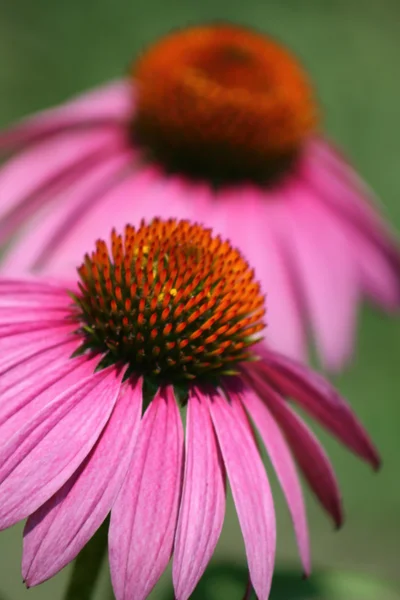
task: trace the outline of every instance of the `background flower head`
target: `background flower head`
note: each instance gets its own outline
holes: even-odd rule
[[[399,251],[371,196],[346,162],[322,135],[317,105],[306,73],[290,53],[270,38],[237,26],[215,25],[185,29],[165,37],[139,57],[127,79],[104,87],[52,111],[48,111],[2,134],[0,148],[17,155],[6,163],[1,172],[0,240],[11,244],[3,267],[10,272],[25,269],[55,271],[72,268],[83,252],[86,235],[107,235],[111,213],[116,226],[157,215],[195,218],[234,240],[252,263],[265,291],[270,289],[269,310],[273,318],[269,334],[270,344],[296,358],[305,358],[307,331],[311,328],[323,362],[330,368],[340,368],[352,353],[358,304],[365,295],[386,309],[399,308]]]
[[[100,240],[79,269],[79,282],[64,284],[32,279],[0,281],[0,433],[5,441],[0,452],[0,528],[5,528],[28,516],[24,537],[23,576],[29,586],[45,581],[73,559],[111,511],[109,554],[113,586],[117,600],[146,599],[173,554],[173,577],[176,599],[188,599],[211,557],[221,531],[225,508],[225,475],[229,480],[244,540],[251,581],[259,599],[268,597],[274,565],[276,536],[274,508],[269,483],[256,443],[256,428],[265,446],[288,503],[305,574],[310,572],[309,542],[303,498],[295,464],[295,460],[310,486],[338,527],[342,521],[341,497],[332,467],[321,445],[287,401],[289,396],[356,454],[376,468],[380,464],[377,451],[347,405],[325,381],[301,365],[256,343],[263,328],[264,301],[254,274],[239,252],[204,228],[185,221],[154,221],[137,229],[128,225],[123,236],[113,233],[110,247]],[[187,409],[185,445],[179,405]]]

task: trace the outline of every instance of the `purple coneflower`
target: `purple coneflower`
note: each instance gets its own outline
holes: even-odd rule
[[[59,571],[74,558],[110,513],[109,552],[112,581],[117,600],[146,599],[173,554],[173,581],[177,600],[188,599],[213,553],[222,528],[225,506],[225,475],[230,484],[244,540],[251,582],[259,599],[267,599],[273,571],[276,538],[274,509],[268,479],[257,448],[255,428],[265,445],[289,505],[305,574],[310,570],[309,544],[304,504],[295,461],[324,507],[339,526],[342,518],[340,496],[333,469],[320,444],[286,399],[290,397],[365,461],[377,468],[380,458],[348,406],[324,380],[305,367],[257,344],[263,327],[264,299],[253,272],[238,251],[203,227],[182,221],[156,219],[149,225],[127,226],[123,236],[113,232],[111,247],[98,240],[94,253],[85,256],[77,283],[64,284],[43,279],[2,280],[0,284],[0,430],[2,442],[0,457],[0,528],[5,528],[28,517],[24,533],[23,576],[28,586],[39,584]],[[186,411],[186,439],[185,443],[180,411]]]
[[[0,136],[0,153],[11,156],[0,172],[0,244],[10,244],[3,267],[12,273],[24,268],[57,272],[62,268],[75,266],[86,249],[87,239],[108,235],[110,221],[118,227],[156,216],[190,218],[208,225],[238,246],[253,266],[264,289],[269,289],[270,346],[295,358],[305,359],[308,328],[313,332],[323,363],[330,368],[340,368],[352,353],[357,307],[362,296],[367,296],[386,309],[397,309],[400,301],[399,252],[364,187],[348,164],[325,140],[318,129],[318,112],[307,76],[290,52],[269,38],[237,26],[215,25],[185,29],[166,37],[145,52],[132,67],[131,77],[96,90],[63,106],[28,119]]]

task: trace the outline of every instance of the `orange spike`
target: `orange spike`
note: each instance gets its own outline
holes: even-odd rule
[[[187,325],[187,323],[185,322],[180,322],[175,328],[175,333],[178,334],[182,332],[186,329]]]
[[[171,332],[173,327],[172,323],[167,323],[163,329],[163,334],[164,336],[168,336]]]

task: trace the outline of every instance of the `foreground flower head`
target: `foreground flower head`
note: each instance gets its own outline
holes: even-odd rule
[[[274,509],[268,479],[258,451],[254,426],[264,443],[287,500],[305,574],[310,572],[310,551],[304,504],[295,461],[319,500],[338,526],[342,520],[340,493],[330,462],[316,438],[286,400],[289,396],[355,453],[376,468],[380,460],[368,437],[344,401],[323,379],[295,362],[256,343],[264,327],[264,301],[252,270],[238,251],[197,224],[157,220],[137,228],[127,226],[123,235],[112,234],[111,246],[99,240],[93,253],[86,256],[75,285],[33,279],[0,281],[0,431],[3,442],[0,453],[0,528],[5,528],[28,516],[24,533],[23,576],[28,586],[37,585],[55,574],[76,556],[110,513],[109,554],[113,586],[117,600],[146,599],[173,554],[173,581],[177,600],[188,599],[212,555],[223,525],[225,505],[225,476],[229,480],[245,544],[251,582],[259,599],[267,599],[273,571],[276,538]],[[186,411],[186,444],[179,409]]]
[[[205,223],[234,242],[253,266],[265,292],[268,288],[270,321],[269,345],[299,360],[307,357],[307,332],[312,332],[323,363],[331,369],[341,368],[352,353],[358,303],[365,295],[387,310],[398,309],[400,300],[399,251],[367,191],[348,164],[319,133],[318,111],[308,77],[297,61],[285,48],[266,36],[234,25],[212,25],[185,29],[165,37],[141,55],[125,80],[107,85],[54,110],[37,115],[0,135],[0,154],[9,159],[0,171],[0,245],[7,249],[2,270],[14,274],[25,269],[58,273],[60,269],[73,269],[85,251],[87,239],[108,235],[110,216],[117,227],[156,216],[190,218]]]

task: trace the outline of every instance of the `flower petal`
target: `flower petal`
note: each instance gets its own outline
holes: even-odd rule
[[[237,394],[231,388],[227,399],[216,393],[212,393],[209,404],[212,418],[228,476],[244,540],[251,581],[258,597],[264,599],[268,598],[273,572],[276,541],[276,531],[275,516],[271,492],[263,464],[250,430],[246,415]]]
[[[261,346],[258,351],[263,356],[263,360],[254,365],[254,369],[265,379],[274,382],[283,395],[292,397],[295,401],[349,448],[353,452],[376,468],[380,465],[379,455],[368,435],[355,416],[351,409],[334,388],[322,377],[308,368],[277,353],[265,351]]]
[[[25,145],[69,128],[112,122],[119,123],[128,119],[131,112],[131,89],[127,80],[115,81],[74,98],[66,103],[51,109],[48,109],[28,118],[4,131],[0,135],[0,150],[20,145]]]
[[[159,390],[147,409],[141,424],[133,457],[125,482],[112,509],[109,537],[109,551],[111,574],[116,600],[144,600],[156,583],[166,566],[171,555],[177,519],[182,477],[183,431],[178,407],[171,387]]]
[[[11,245],[4,257],[2,270],[6,273],[20,272],[24,270],[36,270],[44,268],[67,238],[72,230],[80,220],[85,220],[87,230],[92,228],[88,226],[88,217],[94,208],[111,189],[118,184],[123,175],[127,171],[132,159],[130,150],[124,148],[117,150],[110,148],[108,154],[91,167],[86,169],[74,182],[67,182],[52,199],[53,210],[40,210],[36,212],[16,245]],[[92,240],[87,238],[86,233],[84,242],[86,249],[82,252],[69,246],[70,253],[63,267],[67,267],[73,272],[90,246]],[[110,224],[108,220],[107,238],[110,233]],[[60,269],[53,271],[58,274]],[[97,236],[102,234],[98,231]]]
[[[69,182],[73,174],[79,176],[83,168],[87,170],[87,165],[97,161],[101,156],[110,152],[109,148],[115,146],[115,134],[108,131],[97,132],[64,134],[37,147],[27,150],[17,157],[6,163],[2,168],[0,174],[0,239],[3,243],[26,218],[30,217],[45,203],[52,200],[56,191],[65,186],[66,177]]]
[[[359,283],[357,270],[354,261],[350,259],[352,252],[349,238],[336,221],[332,220],[313,193],[305,184],[291,187],[287,202],[281,207],[280,234],[285,247],[286,255],[291,264],[302,296],[323,362],[331,369],[339,370],[349,358],[353,350],[359,292]]]
[[[46,332],[61,328],[64,324],[67,325],[68,321],[64,318],[55,317],[49,318],[45,315],[37,320],[33,319],[31,314],[29,319],[13,322],[5,322],[0,325],[0,339],[27,333],[27,331],[33,332],[42,331],[46,336]]]
[[[346,161],[331,144],[319,138],[310,146],[309,159],[305,164],[304,175],[307,182],[317,193],[325,209],[329,211],[332,219],[338,220],[341,228],[347,230],[352,242],[355,259],[361,272],[361,276],[366,292],[389,309],[398,308],[400,303],[400,249],[394,234],[378,212],[381,207],[371,191]]]
[[[331,206],[336,208],[352,222],[359,225],[364,231],[384,243],[389,249],[390,233],[389,228],[379,213],[382,205],[372,191],[351,166],[346,159],[333,145],[330,141],[319,138],[313,141],[309,157],[310,161],[306,164],[305,175],[310,183],[315,184],[316,189],[320,190],[320,194]],[[379,232],[382,236],[378,235],[373,236]]]
[[[216,198],[210,197],[207,203],[205,196],[195,214],[200,223],[203,215],[204,222],[212,226],[213,230],[230,239],[234,245],[238,247],[254,269],[256,278],[261,284],[263,291],[268,297],[269,342],[271,346],[282,351],[299,360],[304,359],[306,355],[305,336],[301,312],[293,282],[280,243],[276,229],[277,213],[282,203],[282,198],[258,189],[254,186],[247,185],[220,193]],[[285,192],[282,190],[283,201]]]
[[[207,400],[198,389],[190,394],[187,406],[186,447],[185,471],[182,496],[174,547],[173,568],[173,577],[176,600],[188,600],[204,571],[213,553],[222,528],[225,509],[225,498],[224,471],[219,450],[211,420]]]
[[[156,168],[142,165],[137,161],[134,154],[131,158],[132,163],[130,172],[110,189],[106,189],[86,212],[77,219],[63,240],[62,245],[57,245],[52,252],[48,262],[52,272],[56,272],[71,261],[71,257],[80,260],[87,250],[88,245],[95,244],[96,238],[108,239],[110,234],[110,221],[109,214],[113,215],[113,227],[117,230],[123,230],[127,222],[127,215],[130,224],[139,225],[142,219],[149,221],[156,216],[168,218],[172,215],[179,218],[188,217],[195,209],[195,200],[188,202],[187,186],[178,178],[172,176],[166,179]],[[131,199],[127,213],[127,198]],[[134,151],[130,150],[131,156]]]
[[[72,326],[68,323],[58,328],[51,329],[45,333],[41,330],[35,331],[28,331],[17,335],[0,338],[0,375],[4,375],[8,370],[13,369],[32,358],[57,346],[66,344],[73,339],[70,335],[76,327]],[[0,388],[1,394],[4,390],[5,383],[2,378]],[[77,345],[76,340],[73,340],[76,348]],[[21,376],[17,380],[21,381]]]
[[[98,438],[111,413],[119,391],[121,376],[116,374],[115,369],[111,368],[91,375],[55,398],[24,424],[20,428],[2,447],[0,451],[0,528],[5,528],[28,516],[57,491],[72,474],[88,454]]]
[[[77,371],[77,380],[79,380],[79,368],[81,364],[88,362],[86,357],[81,357],[77,360],[70,360],[70,356],[76,348],[76,343],[67,338],[55,340],[55,344],[21,360],[19,358],[1,375],[1,387],[0,424],[8,422],[10,418],[31,400],[38,398],[40,394],[48,389],[53,383],[62,378],[68,373]],[[25,417],[18,426],[23,426]],[[96,364],[93,360],[92,373]],[[57,395],[52,392],[51,400]],[[88,367],[87,375],[91,374]]]
[[[47,322],[52,321],[61,324],[67,320],[68,313],[66,311],[65,306],[55,306],[51,305],[51,307],[47,306],[24,307],[20,310],[15,307],[2,307],[0,310],[0,328],[9,324],[26,323],[42,321]]]
[[[142,383],[129,381],[122,386],[112,415],[97,443],[88,457],[72,477],[59,491],[30,517],[25,528],[22,573],[28,586],[37,585],[55,574],[73,559],[92,536],[107,516],[128,469],[140,422],[142,403]]]
[[[333,468],[323,448],[314,435],[300,418],[292,410],[278,393],[266,381],[260,382],[254,381],[256,391],[265,402],[285,435],[286,439],[296,458],[298,464],[312,489],[323,506],[332,517],[336,525],[340,526],[343,519],[340,492]]]
[[[369,296],[373,301],[382,306],[388,311],[392,311],[398,309],[400,304],[400,253],[396,260],[388,257],[386,252],[384,252],[375,244],[359,233],[358,229],[354,229],[348,233],[353,237],[353,246],[354,258],[360,271],[360,276],[362,288],[365,294]],[[341,227],[347,227],[346,222]]]
[[[0,309],[4,307],[19,306],[30,306],[45,305],[49,307],[65,306],[71,302],[65,283],[61,284],[55,283],[51,281],[31,278],[27,277],[23,279],[9,279],[2,277],[0,284]]]
[[[268,408],[252,390],[246,386],[241,395],[243,403],[254,421],[259,431],[286,498],[293,522],[300,555],[305,575],[309,575],[311,569],[310,562],[310,546],[304,500],[299,479],[293,459],[285,439]]]

